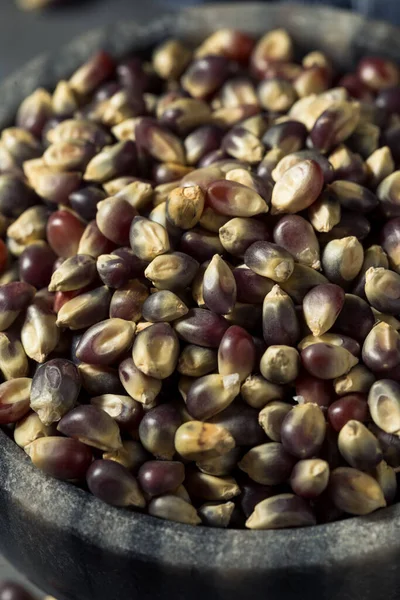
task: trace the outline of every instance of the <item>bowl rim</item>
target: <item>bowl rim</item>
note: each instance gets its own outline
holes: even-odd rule
[[[46,475],[31,463],[29,457],[0,429],[1,475],[1,486],[9,501],[22,507],[27,517],[39,522],[44,521],[49,528],[77,536],[90,545],[117,555],[141,555],[146,561],[184,568],[199,568],[210,571],[233,570],[237,572],[277,571],[289,569],[311,569],[326,565],[350,567],[353,562],[368,559],[400,545],[397,529],[400,525],[400,503],[364,517],[357,517],[331,523],[303,528],[267,531],[224,529],[190,526],[159,519],[148,515],[107,505],[84,490]],[[162,543],[154,544],[160,538]]]
[[[273,28],[277,21],[282,21],[293,36],[300,28],[309,35],[318,35],[308,23],[325,23],[324,36],[319,39],[344,61],[350,62],[364,53],[366,49],[378,51],[389,58],[400,56],[400,28],[384,21],[369,19],[349,10],[322,5],[272,1],[267,3],[252,1],[244,3],[238,0],[231,2],[213,2],[202,5],[185,7],[175,10],[158,5],[159,15],[144,25],[131,21],[117,21],[107,26],[91,30],[75,38],[55,52],[40,54],[6,77],[0,84],[0,128],[10,125],[17,108],[24,98],[38,87],[51,87],[82,64],[92,53],[101,48],[119,57],[126,55],[129,51],[150,47],[168,35],[177,33],[180,37],[199,36],[205,26],[209,31],[219,29],[229,19],[234,27],[239,23],[242,28],[259,26],[255,14],[269,28]],[[334,32],[325,30],[328,22],[335,22]]]
[[[28,457],[4,432],[0,430],[0,443],[2,480],[1,485],[9,500],[22,506],[32,518],[42,520],[58,530],[70,531],[90,544],[119,555],[127,554],[141,555],[147,561],[185,568],[199,568],[213,572],[223,569],[235,572],[298,569],[345,565],[400,547],[397,530],[400,525],[400,503],[368,516],[352,518],[328,524],[299,529],[257,531],[192,527],[109,506],[78,487],[51,478],[32,465]],[[400,37],[398,28],[375,21],[368,21],[359,15],[328,7],[256,2],[243,5],[232,3],[204,5],[166,14],[150,22],[145,26],[129,22],[89,32],[64,47],[56,58],[45,55],[38,57],[6,79],[0,86],[0,127],[6,126],[11,120],[20,101],[39,85],[50,86],[70,72],[96,49],[103,47],[118,56],[125,54],[130,47],[141,48],[153,44],[172,32],[195,29],[200,20],[212,23],[215,29],[232,10],[240,23],[240,11],[260,11],[267,15],[289,10],[292,19],[300,15],[303,20],[312,14],[335,19],[344,18],[354,25],[355,36],[349,41],[354,43],[359,34],[372,26],[378,40],[384,35]],[[155,539],[162,540],[161,544],[154,544]]]

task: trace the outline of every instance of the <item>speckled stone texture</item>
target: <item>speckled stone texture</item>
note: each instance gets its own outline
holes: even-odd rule
[[[49,478],[32,466],[25,454],[4,433],[0,431],[0,549],[8,559],[42,589],[63,600],[398,600],[400,585],[400,505],[380,511],[374,515],[306,529],[260,532],[193,528],[106,506],[84,491]],[[122,56],[131,50],[148,48],[170,34],[197,41],[218,27],[239,27],[257,35],[276,26],[284,26],[291,32],[300,50],[322,48],[346,69],[359,57],[369,51],[400,60],[400,31],[388,25],[367,22],[360,16],[325,8],[288,5],[243,3],[239,5],[202,6],[156,20],[144,28],[128,22],[90,33],[61,50],[58,56],[40,57],[0,85],[0,127],[10,124],[19,102],[39,85],[53,86],[59,78],[64,78],[97,48],[104,47],[117,56]]]

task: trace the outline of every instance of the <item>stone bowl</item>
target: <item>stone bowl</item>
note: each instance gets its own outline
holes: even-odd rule
[[[380,511],[372,515],[309,528],[277,531],[221,530],[186,526],[107,506],[86,492],[71,485],[51,479],[32,466],[28,458],[4,432],[0,433],[0,552],[38,586],[60,600],[216,600],[357,600],[398,599],[400,586],[400,504]],[[69,74],[94,51],[101,47],[120,57],[132,50],[145,50],[170,35],[197,41],[219,27],[236,27],[257,35],[277,26],[287,28],[293,36],[300,51],[319,48],[327,52],[339,66],[349,69],[362,54],[375,53],[400,60],[400,30],[383,23],[368,21],[356,14],[321,7],[280,4],[242,3],[203,6],[161,16],[142,28],[132,22],[123,22],[98,31],[93,31],[74,41],[56,55],[39,57],[0,85],[0,127],[10,124],[20,101],[40,85],[50,87]]]

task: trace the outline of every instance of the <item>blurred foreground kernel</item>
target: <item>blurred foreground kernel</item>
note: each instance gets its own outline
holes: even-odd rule
[[[23,586],[13,581],[4,581],[0,583],[0,600],[35,600],[35,597]],[[53,596],[45,596],[43,600],[56,600]]]
[[[28,11],[33,10],[38,10],[44,8],[48,6],[57,4],[62,2],[62,0],[16,0],[16,4],[20,9]]]

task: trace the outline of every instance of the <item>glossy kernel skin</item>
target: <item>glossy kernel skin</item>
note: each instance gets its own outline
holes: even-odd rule
[[[142,308],[143,317],[149,322],[169,322],[174,321],[188,313],[189,309],[181,298],[171,291],[165,290],[161,290],[156,293],[150,295],[144,302]]]
[[[177,367],[177,371],[183,375],[194,377],[202,377],[217,369],[218,361],[217,353],[214,349],[207,348],[193,344],[187,344],[179,356]]]
[[[341,310],[336,319],[333,327],[334,331],[337,331],[352,338],[362,344],[374,326],[374,317],[371,308],[365,300],[353,294],[345,294],[344,301]]]
[[[263,336],[264,340],[267,345],[281,345],[294,346],[300,337],[300,326],[294,305],[290,297],[276,284],[269,293],[265,296],[263,304]]]
[[[43,242],[37,242],[26,247],[19,258],[19,267],[21,280],[32,285],[37,288],[46,287],[50,281],[54,264],[56,259],[56,255],[50,246]]]
[[[218,348],[224,334],[229,326],[228,322],[221,316],[204,309],[196,308],[190,310],[185,316],[175,322],[174,326],[177,333],[184,341],[201,346],[213,348]]]
[[[236,126],[227,133],[222,140],[221,148],[229,155],[239,160],[245,160],[250,163],[257,163],[262,159],[264,152],[264,146],[257,136],[253,134],[249,131],[239,126]]]
[[[114,196],[99,202],[97,209],[96,222],[98,228],[105,238],[118,245],[123,246],[128,246],[130,238],[130,230],[132,221],[137,215],[137,210],[126,200],[122,197]]]
[[[281,442],[281,434],[282,424],[285,417],[292,408],[291,404],[284,402],[277,401],[267,402],[265,407],[259,412],[259,422],[269,439],[275,442]]]
[[[268,206],[260,195],[255,191],[239,183],[226,180],[219,180],[211,183],[207,189],[206,203],[219,213],[232,218],[237,217],[251,217],[268,211]]]
[[[356,469],[348,467],[341,467],[334,470],[331,475],[329,486],[329,494],[336,506],[340,509],[352,515],[361,515],[368,514],[378,509],[386,506],[386,502],[384,498],[382,490],[377,482],[371,476]]]
[[[171,492],[177,489],[183,482],[185,478],[185,469],[183,464],[177,461],[146,461],[140,468],[138,474],[138,481],[143,491],[151,496],[157,496]]]
[[[338,179],[328,186],[329,193],[335,198],[337,198],[342,207],[346,209],[364,213],[367,213],[373,210],[378,204],[378,198],[368,188],[364,187],[357,183]]]
[[[188,421],[177,428],[174,441],[174,445],[177,452],[185,459],[200,461],[217,458],[233,450],[235,446],[235,441],[232,436],[226,428],[220,425],[195,421]]]
[[[111,75],[115,67],[115,64],[111,56],[106,51],[99,51],[74,72],[69,82],[71,86],[76,92],[78,94],[86,94],[93,91],[105,80]]]
[[[235,479],[231,476],[225,477],[216,477],[200,472],[193,471],[188,473],[185,483],[191,497],[197,498],[201,500],[214,501],[218,501],[229,500],[239,494],[239,488]]]
[[[26,312],[20,335],[23,348],[26,355],[38,363],[42,363],[46,361],[47,357],[55,350],[60,340],[60,331],[56,324],[56,316],[50,308],[44,304],[37,303],[29,306]]]
[[[325,437],[326,429],[325,418],[320,408],[314,404],[307,403],[296,405],[286,416],[282,424],[281,432],[281,436],[283,447],[291,454],[301,459],[309,458],[317,454],[322,445]]]
[[[88,185],[71,193],[69,197],[69,202],[73,210],[82,218],[86,221],[90,221],[96,218],[97,205],[100,201],[105,199],[106,195],[105,192],[95,186]]]
[[[185,164],[185,158],[183,145],[179,138],[172,133],[164,126],[148,118],[142,118],[135,128],[135,133],[136,141],[139,153],[144,152],[150,155],[157,160]]]
[[[135,255],[141,260],[149,262],[157,256],[170,250],[170,244],[167,232],[163,226],[159,224],[141,217],[135,216],[130,226],[130,232],[129,236],[131,247]]]
[[[374,90],[386,89],[398,84],[399,82],[399,72],[397,66],[389,60],[372,56],[367,56],[359,62],[357,72],[361,80],[367,85]]]
[[[3,581],[0,587],[0,596],[1,600],[34,600],[33,596],[22,586],[14,582],[10,581]]]
[[[306,209],[311,206],[321,193],[324,182],[322,170],[318,163],[312,160],[304,160],[287,171],[277,183],[274,188],[271,201],[272,205],[272,212],[278,214],[282,212],[291,213],[296,213]]]
[[[30,457],[34,464],[48,474],[58,479],[65,480],[83,480],[93,459],[91,449],[79,441],[74,439],[58,437],[41,437],[32,442],[25,447],[25,451]]]
[[[76,255],[78,252],[79,244],[85,229],[85,224],[76,216],[72,212],[64,210],[59,210],[52,214],[47,223],[47,238],[51,247],[58,256],[67,258]]]
[[[388,268],[389,264],[392,269],[398,273],[400,268],[399,257],[400,229],[400,221],[397,217],[387,221],[383,227],[381,237],[382,248],[387,253],[386,264],[383,261],[382,264],[370,264],[371,267],[381,267]]]
[[[400,418],[400,385],[395,381],[388,379],[382,379],[375,382],[370,389],[368,396],[368,404],[373,422],[382,430],[389,434],[397,434],[399,430]]]
[[[8,336],[4,333],[0,333],[0,369],[6,381],[19,377],[26,377],[29,372],[28,358],[23,346],[19,340],[15,340]]]
[[[342,288],[334,284],[325,284],[315,287],[307,293],[303,301],[303,310],[306,322],[315,337],[325,333],[331,329],[339,315],[343,307],[345,300],[345,294]]]
[[[32,380],[26,377],[20,377],[0,384],[0,424],[6,424],[15,423],[28,414],[30,407],[30,395]]]
[[[339,239],[335,239],[328,242],[323,251],[322,256],[322,265],[325,273],[331,282],[345,287],[350,282],[354,280],[361,270],[364,258],[364,253],[362,245],[355,235],[350,235]]]
[[[263,530],[310,526],[316,524],[316,518],[309,505],[305,500],[292,494],[281,494],[265,499],[256,506],[254,511],[246,521],[246,526],[250,529],[259,529]]]
[[[285,451],[281,443],[270,442],[266,444],[252,448],[242,459],[239,464],[239,468],[247,473],[251,479],[260,484],[267,485],[276,485],[284,483],[289,477],[295,463],[296,459]]]
[[[96,266],[98,274],[103,283],[109,287],[117,289],[127,284],[131,277],[131,271],[130,266],[124,258],[113,254],[102,254],[97,259]]]
[[[83,335],[76,350],[76,355],[78,359],[90,364],[109,365],[117,362],[131,346],[134,338],[135,327],[132,324],[122,319],[108,319],[108,320],[100,322],[88,329]]]
[[[343,396],[331,404],[328,409],[328,418],[332,427],[338,432],[344,427],[349,420],[355,420],[364,423],[369,419],[369,413],[366,395],[356,393]]]
[[[225,56],[227,58],[243,63],[247,63],[255,44],[251,36],[242,32],[231,29],[225,28],[217,31],[206,38],[196,51],[196,56],[212,54]]]
[[[341,397],[348,394],[354,393],[358,393],[367,394],[375,381],[375,377],[372,372],[363,365],[357,365],[351,369],[348,374],[334,380],[334,391]]]
[[[95,406],[101,409],[111,416],[117,423],[121,430],[129,432],[134,437],[137,435],[137,430],[144,413],[142,405],[129,396],[113,393],[108,393],[96,397],[92,397],[90,403]]]
[[[199,268],[199,263],[192,257],[182,252],[167,253],[155,257],[145,270],[145,275],[154,285],[157,289],[174,291],[182,289],[190,285],[194,278]]]
[[[301,397],[304,401],[306,403],[310,402],[316,404],[322,408],[328,408],[335,398],[335,395],[332,383],[329,381],[320,379],[311,375],[306,372],[302,372],[297,379],[295,383],[296,391],[296,395]]]
[[[116,450],[122,446],[119,429],[117,424],[106,412],[95,406],[89,405],[84,405],[77,407],[62,417],[57,427],[58,431],[67,436],[76,439],[101,450],[108,451]]]
[[[318,148],[321,152],[326,153],[339,143],[345,140],[356,128],[358,120],[357,106],[347,102],[342,102],[332,106],[322,113],[316,121],[310,133],[310,138],[313,144],[313,147]]]
[[[360,470],[367,470],[372,469],[378,465],[382,459],[382,453],[377,438],[368,430],[366,426],[356,420],[349,420],[346,424],[340,431],[338,439],[338,445],[340,453],[349,465]]]
[[[371,267],[366,273],[365,292],[368,300],[373,307],[382,312],[395,315],[399,313],[400,307],[400,275],[390,270],[382,268],[375,268]]]
[[[109,180],[126,174],[130,174],[135,171],[137,159],[137,149],[135,143],[130,140],[126,140],[110,146],[105,146],[89,163],[84,174],[84,179],[90,181],[97,183],[103,183]]]
[[[109,308],[109,314],[110,318],[114,319],[130,321],[136,323],[141,319],[144,304],[149,297],[149,289],[138,279],[128,279],[128,281],[122,285],[113,293]]]
[[[250,375],[254,368],[256,360],[256,354],[254,342],[251,336],[242,328],[238,326],[231,326],[225,333],[221,341],[218,351],[218,370],[221,375],[228,375],[232,373],[239,373],[240,381],[244,381],[248,375]]]
[[[231,473],[236,467],[238,460],[241,455],[241,451],[240,448],[233,448],[232,450],[220,456],[197,461],[196,465],[201,472],[211,475],[218,476],[226,476],[231,474]]]
[[[114,506],[119,506],[123,507],[131,506],[139,508],[144,508],[146,503],[141,492],[134,476],[122,465],[110,460],[96,460],[91,465],[86,475],[87,483],[90,490],[94,495],[103,501]]]
[[[232,373],[225,376],[214,374],[204,376],[195,380],[188,390],[186,398],[186,404],[189,414],[195,419],[201,421],[209,419],[222,411],[228,407],[238,395],[240,390],[240,379],[238,373]]]
[[[224,250],[223,246],[219,237],[216,233],[210,232],[199,227],[196,227],[183,234],[178,248],[183,252],[191,256],[201,263],[212,259],[215,254],[223,254]]]
[[[151,409],[146,413],[141,421],[139,428],[139,437],[145,449],[152,453],[156,458],[164,460],[172,460],[175,453],[174,437],[181,424],[181,419],[177,411],[173,406],[164,404]]]
[[[161,380],[145,375],[135,364],[131,358],[127,358],[121,362],[118,368],[118,372],[121,383],[126,392],[135,400],[147,407],[152,405],[161,391],[162,384]]]
[[[35,292],[35,286],[25,282],[14,281],[0,286],[0,330],[3,331],[7,329],[16,319],[22,310],[26,309],[33,299]]]
[[[237,446],[256,446],[265,442],[265,433],[259,423],[258,418],[258,411],[252,407],[245,404],[240,398],[236,398],[227,408],[210,419],[209,423],[221,426],[227,430],[233,438]]]
[[[5,216],[9,218],[17,218],[26,210],[37,203],[37,195],[16,175],[10,173],[0,175],[0,212]]]
[[[285,154],[299,151],[303,148],[307,134],[307,130],[303,123],[291,119],[280,123],[276,123],[269,127],[261,139],[268,149],[278,148]]]
[[[219,56],[208,56],[203,58],[199,58],[192,62],[184,74],[181,81],[183,86],[193,97],[201,99],[206,98],[215,91],[223,84],[229,73],[229,62],[225,57]]]
[[[152,499],[149,505],[148,510],[150,515],[163,519],[195,526],[200,524],[201,520],[194,506],[182,498],[175,495],[168,494]]]
[[[383,492],[386,503],[389,505],[393,503],[396,497],[397,493],[397,480],[396,473],[392,467],[382,460],[375,469],[371,471],[372,474],[377,481],[381,488]]]
[[[282,283],[289,279],[293,272],[294,268],[294,261],[292,255],[286,250],[275,244],[268,242],[255,242],[245,251],[244,259],[245,265],[258,274],[269,278],[278,283]]]
[[[57,314],[57,325],[61,327],[67,327],[72,330],[77,330],[90,327],[107,317],[111,298],[110,290],[104,286],[86,292],[84,289],[78,295],[74,296],[65,303],[63,303]]]
[[[108,253],[115,249],[114,243],[102,234],[102,233],[97,225],[96,220],[92,220],[87,225],[80,239],[78,250],[78,254],[87,254],[97,259],[100,255]]]
[[[310,374],[316,377],[327,380],[335,378],[345,374],[358,363],[358,359],[347,350],[345,348],[322,343],[316,343],[301,351],[301,357],[303,365]]]
[[[267,227],[263,222],[250,218],[240,218],[238,217],[230,220],[219,229],[219,237],[223,246],[227,252],[239,257],[243,256],[248,247],[253,243],[257,241],[264,241],[269,239],[269,232]]]
[[[244,265],[241,265],[233,270],[233,274],[236,282],[237,296],[237,302],[248,302],[256,304],[262,304],[266,295],[271,291],[274,285],[273,281],[256,273]]]
[[[397,331],[387,323],[380,322],[371,329],[364,342],[362,350],[362,358],[365,365],[374,373],[384,376],[389,373],[392,369],[396,368],[400,361],[400,337]]]
[[[295,466],[291,474],[290,483],[293,491],[299,496],[311,499],[318,497],[323,493],[327,486],[329,481],[329,466],[327,462],[319,459],[300,460]]]
[[[316,161],[323,171],[325,183],[330,183],[334,177],[334,169],[328,159],[314,150],[301,150],[297,152],[293,152],[282,157],[277,164],[271,175],[274,181],[278,181],[288,169],[306,159],[311,159]]]
[[[215,313],[224,315],[231,311],[235,304],[237,296],[236,282],[232,272],[229,267],[219,255],[214,255],[204,274],[202,288],[203,298],[208,308]]]
[[[320,250],[319,243],[313,228],[308,221],[298,215],[287,215],[279,220],[273,231],[274,242],[290,252],[297,261],[315,269],[320,269]]]
[[[185,138],[184,142],[188,164],[196,164],[209,152],[219,149],[223,134],[223,130],[213,125],[205,125],[196,129]]]
[[[145,375],[159,379],[165,379],[173,373],[177,364],[179,353],[179,345],[178,338],[174,330],[168,323],[156,323],[142,331],[137,335],[133,345],[132,356],[135,364]]]
[[[346,365],[346,355],[341,352],[344,349],[356,358],[359,358],[361,349],[359,343],[350,337],[337,333],[327,333],[320,336],[308,335],[299,342],[298,346],[301,351],[305,350],[312,346],[318,346],[314,351],[309,354],[305,353],[305,362],[308,366],[311,374],[314,371],[313,375],[316,376],[316,371],[319,362],[321,371],[317,378],[328,379],[327,375],[329,368],[333,370]],[[335,361],[332,357],[329,359],[330,352],[324,345],[336,347],[340,349]],[[326,364],[324,366],[324,360],[326,360]]]
[[[96,276],[96,264],[93,258],[87,255],[74,255],[74,256],[66,260],[53,272],[49,286],[49,291],[73,291],[86,286],[92,283]]]

